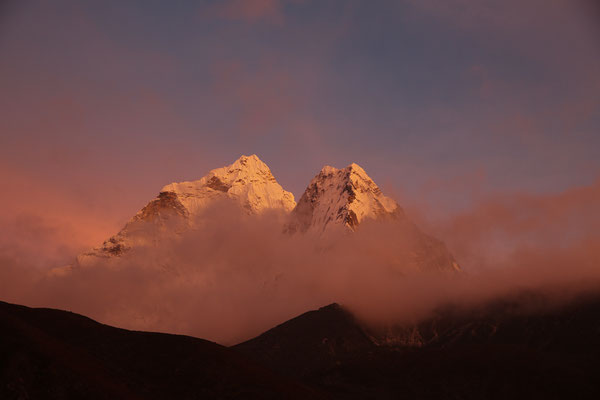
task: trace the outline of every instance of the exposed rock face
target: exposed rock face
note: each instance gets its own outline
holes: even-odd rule
[[[164,186],[157,197],[151,201],[129,221],[121,231],[107,240],[100,246],[77,257],[80,264],[103,258],[119,256],[136,246],[156,245],[164,235],[177,234],[193,227],[195,219],[212,203],[217,200],[230,199],[237,203],[249,214],[259,214],[267,210],[279,210],[290,212],[296,205],[293,194],[284,190],[275,179],[267,165],[255,155],[241,157],[232,164],[228,166],[212,170],[200,180],[174,183]]]
[[[120,256],[134,246],[139,245],[156,244],[161,233],[162,234],[177,233],[190,227],[189,212],[181,202],[176,194],[172,192],[161,191],[155,199],[151,201],[130,220],[121,231],[104,242],[101,246],[79,256],[77,261],[82,262],[89,261],[88,257],[107,257]]]
[[[290,230],[302,232],[311,231],[322,232],[336,225],[341,225],[353,231],[365,219],[371,218],[375,219],[403,215],[403,211],[395,201],[383,195],[380,189],[361,167],[354,163],[343,169],[326,166],[313,178],[293,212]]]

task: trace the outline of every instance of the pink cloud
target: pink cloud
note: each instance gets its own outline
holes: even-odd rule
[[[570,189],[562,193],[544,196],[523,194],[498,196],[439,225],[430,225],[427,229],[443,239],[469,274],[459,277],[452,274],[416,273],[414,266],[413,230],[407,224],[383,223],[366,223],[353,235],[334,233],[325,237],[282,235],[280,215],[247,216],[230,204],[217,204],[206,211],[202,229],[163,239],[159,247],[142,248],[108,266],[101,261],[65,276],[51,278],[36,273],[18,253],[1,254],[0,295],[6,300],[34,305],[58,307],[85,314],[103,322],[127,328],[189,334],[229,344],[244,340],[304,311],[336,301],[349,307],[370,321],[419,319],[444,302],[471,304],[525,289],[545,290],[564,286],[571,290],[585,290],[600,281],[600,258],[599,181],[592,185]],[[21,220],[21,232],[28,232],[20,238],[32,248],[56,232],[33,220]],[[68,236],[58,235],[53,245],[69,240]],[[168,258],[169,266],[155,264]]]

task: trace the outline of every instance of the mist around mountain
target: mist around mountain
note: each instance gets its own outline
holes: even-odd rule
[[[118,328],[112,328],[72,313],[0,303],[0,398],[329,398],[333,399],[452,398],[597,398],[600,391],[596,381],[600,348],[598,320],[600,279],[594,235],[574,246],[543,246],[544,251],[522,251],[504,268],[464,272],[446,245],[420,229],[394,200],[386,196],[356,163],[341,169],[326,166],[315,176],[296,205],[257,156],[242,157],[230,166],[214,170],[200,180],[167,185],[118,232],[100,246],[85,253],[69,267],[51,271],[23,268],[16,258],[0,258],[0,288],[4,300],[77,312]],[[563,221],[572,215],[568,207],[552,215]],[[550,211],[573,201],[569,198],[554,202]]]
[[[191,335],[230,345],[244,341],[305,311],[335,302],[342,304],[364,321],[391,324],[424,320],[442,304],[478,304],[523,289],[546,290],[567,285],[582,290],[599,282],[597,248],[593,239],[578,242],[581,247],[554,246],[517,253],[512,261],[495,270],[457,272],[459,263],[445,244],[422,231],[393,199],[386,196],[356,163],[341,169],[326,167],[316,175],[295,208],[291,208],[289,197],[258,157],[242,157],[230,166],[214,170],[198,181],[168,185],[115,236],[69,268],[47,274],[47,270],[28,268],[16,257],[3,258],[0,285],[4,300],[34,306],[56,307],[87,315],[101,322],[124,328]],[[562,230],[572,214],[570,198],[553,200],[550,212],[560,206],[562,213],[552,213],[550,219],[539,217],[550,224],[557,220]],[[521,220],[509,221],[512,235],[522,225]],[[459,237],[443,236],[456,244]]]
[[[109,262],[139,248],[165,248],[165,244],[189,232],[208,229],[206,223],[212,216],[212,207],[224,204],[239,208],[245,215],[258,216],[267,213],[280,216],[283,232],[290,234],[310,234],[319,238],[327,234],[356,231],[360,223],[366,221],[392,221],[406,232],[406,237],[412,239],[412,243],[403,245],[411,248],[413,255],[402,260],[401,263],[411,263],[410,268],[418,270],[461,270],[443,243],[422,233],[406,216],[396,201],[384,195],[375,183],[360,166],[354,163],[343,169],[326,166],[313,178],[297,205],[292,194],[284,190],[272,174],[268,166],[255,155],[241,157],[230,165],[212,170],[199,180],[169,184],[163,187],[156,198],[152,200],[130,220],[120,232],[106,240],[102,245],[80,255],[74,267],[90,265],[104,259]],[[156,259],[163,265],[173,264],[168,258]],[[69,271],[69,268],[56,270],[57,275]]]
[[[136,247],[161,247],[161,242],[190,230],[203,229],[203,221],[206,217],[206,211],[211,205],[221,202],[229,202],[238,206],[248,214],[260,214],[269,210],[277,210],[285,213],[291,211],[296,205],[293,195],[281,187],[266,164],[255,155],[241,157],[230,165],[212,170],[199,180],[169,184],[163,187],[156,198],[152,200],[130,220],[120,232],[104,241],[102,245],[82,254],[78,257],[76,266],[96,263],[98,258],[118,257]]]
[[[439,272],[450,277],[461,268],[443,243],[423,233],[408,219],[395,201],[385,195],[356,163],[340,171],[328,166],[315,177],[297,206],[292,195],[281,187],[266,164],[253,155],[241,157],[229,166],[212,170],[200,180],[168,184],[118,232],[99,246],[80,255],[72,265],[54,270],[35,283],[28,304],[50,305],[87,314],[104,322],[127,328],[191,334],[229,344],[239,342],[303,310],[333,301],[348,301],[358,292],[370,291],[384,279],[388,288],[380,292],[392,295],[397,290],[389,285],[403,281],[406,276]],[[313,217],[306,226],[306,210],[313,210]],[[203,315],[201,323],[189,315]]]

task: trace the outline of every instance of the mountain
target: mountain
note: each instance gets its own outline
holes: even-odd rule
[[[0,302],[0,399],[231,399],[235,398],[266,399],[292,398],[296,399],[325,398],[316,391],[270,371],[232,350],[212,342],[185,336],[124,330],[100,324],[88,318],[73,313],[50,309],[36,309]]]
[[[313,178],[291,214],[286,231],[294,233],[302,233],[311,232],[319,235],[338,229],[354,232],[366,221],[387,221],[393,223],[393,234],[398,240],[397,253],[400,267],[406,270],[435,271],[461,271],[460,267],[443,242],[424,233],[407,217],[401,207],[393,199],[386,197],[375,183],[359,165],[353,163],[341,170],[327,165]]]
[[[342,169],[326,166],[312,180],[297,205],[292,194],[281,187],[267,166],[255,155],[241,157],[231,165],[213,170],[198,181],[174,183],[164,186],[156,198],[151,201],[129,221],[121,231],[108,239],[100,246],[80,255],[77,260],[78,265],[93,264],[102,260],[115,260],[132,249],[145,247],[159,248],[162,242],[166,242],[192,229],[201,229],[202,219],[211,217],[210,206],[219,201],[227,201],[238,206],[248,214],[260,214],[268,210],[278,210],[288,218],[283,231],[300,234],[310,232],[320,235],[340,227],[342,231],[353,232],[367,220],[393,222],[398,244],[394,261],[404,270],[451,271],[460,271],[460,267],[442,242],[425,234],[407,218],[401,207],[392,199],[384,195],[375,183],[360,166],[354,163]],[[59,275],[72,268],[54,269],[51,274]],[[169,266],[170,260],[160,259],[157,264]]]
[[[403,211],[394,200],[383,195],[380,189],[361,167],[353,163],[341,170],[327,165],[313,178],[293,211],[293,220],[289,230],[304,232],[311,230],[322,232],[338,224],[354,231],[364,219],[372,219],[403,216]]]
[[[231,165],[213,170],[199,180],[168,184],[161,189],[157,197],[151,201],[130,220],[121,231],[107,240],[100,246],[79,256],[77,261],[81,264],[101,258],[119,256],[136,246],[145,245],[156,245],[163,235],[177,234],[195,227],[197,220],[209,206],[219,199],[232,201],[250,214],[259,214],[267,210],[280,210],[287,213],[296,206],[293,194],[284,190],[272,174],[268,166],[255,155],[250,156],[242,156]]]
[[[167,398],[332,399],[566,399],[596,399],[600,397],[600,319],[600,291],[560,304],[539,293],[527,293],[468,308],[445,307],[417,324],[395,326],[396,341],[385,341],[391,334],[364,324],[342,305],[334,304],[303,314],[269,330],[256,338],[229,348],[204,340],[185,336],[123,330],[98,323],[80,315],[52,309],[36,309],[0,302],[0,399],[163,399]]]
[[[561,306],[531,307],[531,304],[544,304],[544,297],[538,294],[529,294],[516,298],[508,298],[469,309],[446,309],[417,324],[407,324],[395,327],[396,339],[390,342],[390,331],[379,337],[383,332],[363,324],[353,317],[350,312],[335,304],[301,315],[233,348],[270,368],[330,394],[332,398],[347,399],[527,399],[537,398],[552,399],[576,398],[593,399],[600,397],[600,382],[596,379],[600,368],[600,295],[596,293]]]
[[[232,164],[228,166],[212,170],[205,176],[199,180],[190,182],[173,183],[164,187],[161,192],[174,193],[191,215],[197,214],[203,210],[209,202],[217,198],[224,196],[235,200],[250,213],[260,213],[268,209],[279,209],[290,212],[296,205],[293,194],[284,190],[272,174],[268,166],[255,155],[242,156]]]
[[[257,337],[237,345],[232,348],[248,355],[267,366],[275,368],[291,376],[301,377],[318,370],[326,370],[332,368],[358,355],[367,354],[376,349],[376,345],[368,336],[361,325],[349,311],[335,303],[317,310],[309,311],[301,315],[273,328]]]

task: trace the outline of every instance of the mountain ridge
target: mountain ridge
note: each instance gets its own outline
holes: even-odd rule
[[[600,292],[581,292],[579,297],[558,305],[541,292],[525,292],[478,305],[461,308],[444,308],[417,323],[403,323],[386,332],[360,322],[344,307],[334,304],[304,313],[273,328],[256,337],[232,347],[265,366],[325,391],[340,399],[388,399],[403,398],[426,399],[454,398],[469,399],[550,398],[554,399],[573,398],[595,399],[600,393],[600,386],[596,378],[600,357],[600,324],[596,316],[600,309]],[[390,340],[390,332],[396,335],[395,340]]]
[[[43,308],[31,308],[0,301],[0,398],[29,399],[141,399],[196,398],[232,399],[237,398],[268,399],[291,398],[326,398],[319,392],[264,368],[227,347],[202,339],[179,335],[126,330],[102,324],[84,316],[66,311]]]
[[[75,266],[86,266],[107,260],[111,262],[129,253],[134,248],[147,246],[158,248],[161,244],[195,229],[202,229],[202,218],[210,218],[209,206],[221,201],[228,201],[248,216],[258,216],[270,210],[280,213],[282,220],[282,230],[288,234],[312,234],[319,240],[321,235],[336,231],[350,233],[354,232],[366,221],[392,221],[406,233],[397,240],[406,242],[397,245],[404,247],[399,263],[413,269],[460,271],[460,267],[442,242],[423,233],[409,219],[396,201],[385,195],[360,165],[353,163],[341,169],[326,165],[310,182],[297,204],[292,194],[284,189],[277,181],[266,164],[255,154],[249,156],[242,156],[230,165],[212,170],[199,180],[170,183],[162,188],[157,197],[152,200],[127,222],[123,229],[106,240],[101,245],[79,255]],[[51,274],[60,275],[74,268],[70,266],[53,270]]]
[[[600,367],[600,293],[596,289],[560,304],[540,293],[529,292],[462,309],[443,309],[420,322],[404,324],[402,334],[417,328],[426,342],[399,341],[393,343],[373,342],[372,329],[358,320],[351,311],[335,303],[305,313],[286,321],[250,340],[228,348],[208,341],[187,336],[125,330],[98,323],[84,316],[61,310],[28,307],[0,302],[0,398],[41,398],[56,399],[79,398],[105,399],[112,398],[244,398],[417,399],[459,398],[468,399],[546,398],[551,399],[577,398],[596,399],[600,393],[597,372]]]

